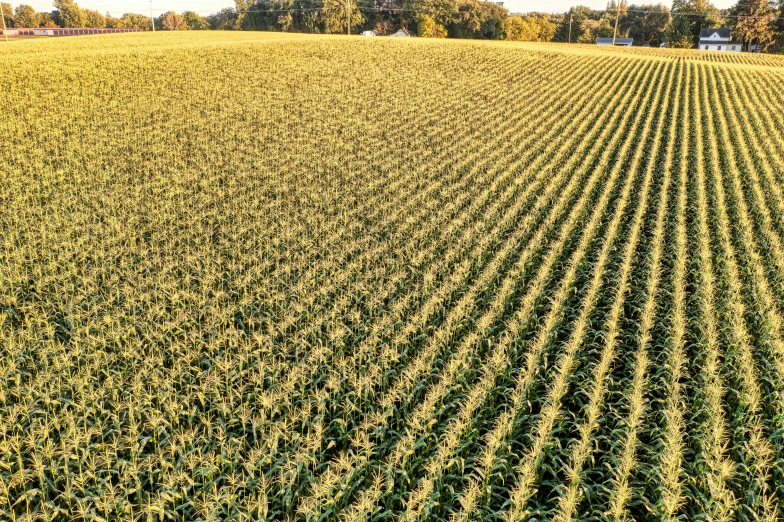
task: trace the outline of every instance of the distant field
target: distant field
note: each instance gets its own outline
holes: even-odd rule
[[[491,520],[773,520],[784,515],[784,365],[784,58],[774,56],[578,46],[306,36],[256,33],[159,33],[21,41],[0,55],[0,151],[0,520]]]

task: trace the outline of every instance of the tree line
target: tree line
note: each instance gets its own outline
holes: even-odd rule
[[[54,0],[55,9],[50,12],[37,12],[31,5],[21,4],[14,8],[10,3],[0,3],[7,28],[137,28],[141,30],[152,30],[151,17],[135,13],[126,13],[119,17],[113,17],[109,13],[103,14],[98,11],[80,7],[72,0]],[[235,29],[231,19],[224,23],[227,16],[237,19],[233,9],[228,9],[231,13],[218,13],[205,17],[193,11],[185,11],[180,14],[169,11],[155,18],[155,28],[166,30],[182,30]]]
[[[205,17],[193,11],[164,13],[153,20],[157,30],[255,30],[318,33],[340,33],[373,30],[379,35],[391,34],[402,27],[415,32],[421,37],[442,37],[550,42],[594,43],[598,37],[613,37],[616,16],[619,12],[617,36],[634,38],[635,45],[665,46],[690,49],[696,45],[701,28],[730,27],[733,31],[733,38],[772,52],[784,51],[784,0],[739,0],[731,9],[719,10],[708,0],[673,0],[671,7],[661,4],[615,4],[616,0],[610,0],[607,10],[599,11],[583,6],[573,7],[564,13],[541,13],[513,14],[497,3],[483,0],[352,0],[349,9],[347,0],[235,0],[236,7],[224,9]],[[22,4],[14,8],[8,3],[0,4],[9,27],[45,27],[136,28],[149,31],[152,27],[150,16],[127,12],[119,18],[80,7],[72,0],[55,0],[53,12],[37,13],[31,6]]]

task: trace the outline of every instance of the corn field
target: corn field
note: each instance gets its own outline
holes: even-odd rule
[[[579,46],[240,33],[160,33],[20,41],[0,48],[0,496],[2,521],[559,521],[772,521],[784,517],[784,248],[784,58],[761,55]]]

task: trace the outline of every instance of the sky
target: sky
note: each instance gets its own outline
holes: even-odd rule
[[[607,0],[505,0],[505,6],[512,12],[564,12],[574,5],[583,5],[596,9],[605,9],[607,5]],[[178,12],[186,10],[192,10],[204,15],[216,12],[222,8],[235,6],[232,0],[152,0],[152,8],[154,16],[158,16],[162,13],[170,10]],[[134,12],[149,15],[150,11],[150,0],[75,0],[81,7],[98,10],[102,13],[108,12],[113,16],[119,16],[126,12]],[[53,8],[51,0],[5,0],[15,6],[22,2],[28,4],[38,11],[51,11]],[[713,0],[714,5],[720,8],[727,8],[734,4],[736,0]],[[670,4],[671,0],[636,0],[640,3],[659,3]],[[628,0],[633,4],[635,0]]]

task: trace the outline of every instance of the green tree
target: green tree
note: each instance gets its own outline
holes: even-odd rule
[[[38,13],[37,18],[38,18],[37,22],[37,26],[41,28],[54,28],[58,27],[54,19],[50,13]]]
[[[690,13],[688,17],[683,16],[679,18],[686,18],[689,22],[692,38],[691,47],[695,46],[698,42],[701,29],[706,28],[718,28],[723,26],[724,22],[720,12],[709,0],[673,0],[671,12],[674,16],[680,13]]]
[[[526,18],[537,26],[538,32],[538,37],[537,41],[544,42],[549,42],[554,40],[557,28],[556,24],[548,17],[540,15],[530,15]]]
[[[433,38],[433,31],[436,24],[433,18],[427,14],[423,14],[419,16],[417,27],[417,32],[419,37],[428,38]]]
[[[614,23],[614,15],[611,23],[609,15],[605,15],[598,19],[585,19],[581,25],[580,31],[576,41],[579,43],[595,43],[598,37],[612,37],[614,30],[613,21]],[[622,32],[616,36],[623,37]]]
[[[426,15],[432,18],[435,23],[447,26],[454,23],[458,18],[457,13],[459,6],[459,0],[410,0],[405,7],[416,10],[417,16]]]
[[[232,30],[241,28],[237,25],[238,19],[237,11],[233,8],[225,8],[206,17],[213,29],[226,30]]]
[[[124,21],[120,18],[113,17],[107,12],[105,16],[106,24],[106,28],[124,28]]]
[[[16,27],[25,28],[33,28],[39,26],[38,21],[39,17],[34,8],[26,4],[22,4],[17,6],[14,12],[14,23]]]
[[[535,27],[521,16],[511,16],[504,21],[504,26],[505,40],[514,41],[535,41],[538,37],[538,32]]]
[[[679,16],[675,15],[672,19],[670,23],[665,30],[664,35],[664,41],[668,47],[677,48],[694,48],[694,40],[692,32],[692,25],[686,16]]]
[[[418,36],[428,38],[443,38],[447,37],[447,30],[443,25],[436,23],[432,17],[426,14],[424,14],[419,16],[419,20],[417,26],[417,30]]]
[[[739,0],[732,12],[739,17],[734,27],[734,37],[740,39],[746,43],[758,44],[764,49],[771,45],[776,37],[774,21],[775,23],[776,14],[771,4],[766,0]]]
[[[234,0],[235,6],[235,11],[237,15],[237,18],[235,22],[235,28],[245,28],[244,18],[249,15],[248,11],[251,11],[254,6],[255,0]]]
[[[5,20],[5,24],[7,28],[15,27],[14,20],[14,11],[12,5],[9,3],[0,3],[0,10],[2,10],[2,14]]]
[[[87,22],[84,11],[72,0],[55,0],[53,2],[59,16],[57,16],[60,27],[67,28],[78,28],[85,27]]]
[[[277,17],[276,23],[280,30],[286,32],[292,30],[294,23],[294,18],[291,12],[285,12]]]
[[[627,0],[620,0],[620,5],[614,0],[609,0],[607,3],[607,7],[605,12],[611,14],[614,21],[617,12],[622,17],[627,15],[629,7]]]
[[[159,21],[160,27],[164,30],[184,30],[186,27],[185,23],[185,19],[180,15],[172,11],[168,11],[159,16]]]
[[[238,19],[242,29],[273,31],[283,30],[284,31],[290,30],[294,24],[294,18],[288,10],[296,8],[293,0],[261,0],[252,7],[251,11]]]
[[[134,13],[126,13],[121,16],[121,20],[124,28],[135,28],[146,31],[151,29],[151,21],[149,17],[142,15]]]
[[[205,30],[210,29],[210,24],[208,20],[204,17],[195,12],[191,11],[184,11],[182,14],[185,24],[187,30]]]
[[[82,9],[83,14],[85,21],[84,27],[93,28],[106,28],[106,19],[104,15],[97,11],[93,10],[86,9]]]
[[[784,51],[784,0],[779,0],[779,7],[777,15],[778,19],[776,23],[777,38],[775,44],[775,51],[778,52]]]
[[[661,4],[644,4],[640,5],[630,5],[626,13],[619,22],[619,30],[628,36],[634,39],[635,44],[647,44],[656,47],[664,41],[664,33],[670,22],[671,18],[669,8]]]
[[[505,39],[515,41],[530,41],[547,42],[552,40],[556,32],[556,26],[548,19],[538,15],[528,15],[524,17],[518,16],[508,17],[504,22]]]
[[[616,14],[617,3],[610,1],[606,11],[595,11],[585,6],[576,6],[570,9],[561,19],[554,36],[554,40],[564,42],[569,41],[569,29],[571,16],[571,43],[595,43],[598,37],[612,37]],[[621,13],[625,13],[627,9],[625,4],[621,2]],[[623,30],[617,36],[624,36]]]
[[[456,19],[451,24],[447,25],[448,32],[452,36],[459,38],[492,39],[499,40],[504,38],[504,22],[508,16],[508,10],[492,2],[476,0],[462,0],[458,7]]]
[[[576,42],[580,35],[583,22],[591,17],[595,16],[594,12],[589,7],[583,6],[574,6],[567,11],[558,23],[555,35],[554,40],[560,42],[568,42],[570,34],[570,20],[571,22],[571,42]]]
[[[319,14],[320,23],[325,33],[330,34],[335,34],[346,33],[348,21],[348,11],[347,0],[324,0],[321,8]],[[365,19],[362,13],[358,8],[357,2],[351,0],[350,18],[351,28],[351,33],[364,25]]]

